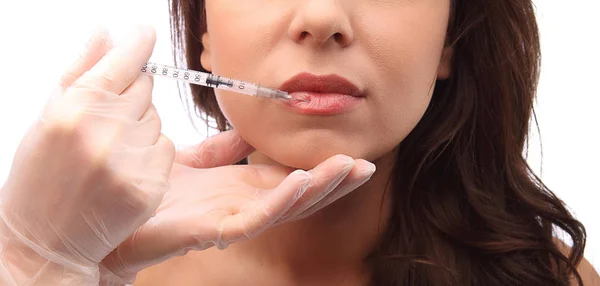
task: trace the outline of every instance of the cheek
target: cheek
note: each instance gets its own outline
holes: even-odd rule
[[[409,95],[414,94],[415,91],[422,96],[427,94],[436,76],[445,42],[448,17],[448,7],[432,5],[435,1],[430,1],[431,4],[412,9],[406,9],[394,10],[384,14],[367,13],[368,17],[363,20],[368,24],[364,30],[365,46],[371,61],[378,69],[374,72],[378,76],[372,80],[377,86],[394,88],[393,91]]]
[[[436,78],[437,71],[445,42],[449,7],[435,6],[433,0],[431,5],[426,5],[413,9],[389,12],[394,14],[379,13],[376,18],[374,13],[365,13],[369,17],[364,19],[368,24],[363,32],[366,46],[371,64],[376,67],[371,74],[374,75],[370,80],[375,97],[371,98],[374,109],[378,110],[376,121],[380,123],[374,127],[381,133],[390,134],[384,140],[391,139],[398,143],[410,133],[421,119],[430,102]]]
[[[231,126],[238,131],[247,142],[256,147],[253,143],[257,143],[251,138],[260,138],[266,136],[267,129],[263,127],[266,123],[265,121],[269,116],[263,111],[265,108],[264,100],[257,98],[222,90],[215,90],[215,93],[219,108]]]
[[[234,0],[208,0],[206,4],[207,14],[208,33],[210,37],[211,62],[214,73],[220,75],[253,82],[257,82],[261,79],[258,74],[265,59],[281,34],[285,32],[285,26],[281,17],[281,8],[276,5],[269,4],[267,0],[246,0],[242,1]]]

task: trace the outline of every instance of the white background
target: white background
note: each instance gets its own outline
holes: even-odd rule
[[[542,39],[543,66],[538,98],[537,110],[543,146],[543,165],[539,141],[533,140],[530,145],[528,162],[542,178],[547,185],[565,201],[587,228],[589,238],[585,256],[600,270],[600,213],[598,203],[600,188],[600,126],[600,92],[598,88],[600,60],[600,18],[597,14],[600,9],[600,2],[596,0],[534,0],[537,6]],[[9,171],[14,151],[24,133],[36,117],[61,73],[77,56],[93,29],[100,26],[106,27],[118,38],[131,24],[143,23],[153,25],[157,31],[157,42],[152,60],[161,63],[172,64],[167,1],[153,0],[107,0],[97,1],[79,0],[57,1],[28,0],[24,1],[1,1],[0,9],[0,183],[4,182]],[[196,119],[197,129],[192,126],[189,113],[180,100],[175,81],[156,78],[153,100],[163,120],[163,132],[177,144],[190,144],[202,141],[207,131],[202,122]],[[536,131],[533,138],[538,138]]]

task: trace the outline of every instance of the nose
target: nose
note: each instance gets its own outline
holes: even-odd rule
[[[323,46],[332,43],[341,47],[345,47],[351,44],[354,39],[354,35],[348,15],[347,11],[345,11],[340,2],[345,2],[348,0],[308,0],[306,1],[300,1],[300,6],[296,9],[293,20],[291,21],[288,32],[289,37],[297,43],[319,46]]]

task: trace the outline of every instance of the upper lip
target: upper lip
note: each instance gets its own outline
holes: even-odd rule
[[[350,81],[336,74],[323,75],[319,76],[308,73],[301,73],[291,78],[282,84],[279,89],[290,93],[299,92],[328,93],[343,94],[357,97],[362,95],[360,89]]]

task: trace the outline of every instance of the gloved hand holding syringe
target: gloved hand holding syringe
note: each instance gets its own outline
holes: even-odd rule
[[[251,238],[276,225],[305,217],[321,209],[365,183],[374,172],[374,165],[362,160],[340,155],[333,156],[307,171],[281,166],[233,165],[255,150],[233,130],[221,133],[192,148],[175,152],[174,145],[161,131],[161,120],[152,102],[153,78],[139,71],[151,56],[155,42],[155,31],[149,27],[134,32],[114,48],[106,32],[95,34],[80,57],[64,74],[60,83],[37,120],[24,137],[15,153],[8,179],[0,191],[0,285],[96,285],[100,282],[131,283],[140,270],[191,250],[201,250],[214,246],[225,248],[230,243]],[[238,92],[251,89],[248,85],[208,76],[198,81],[191,72],[188,78],[219,88],[237,88]],[[287,100],[289,95],[257,86],[252,94]],[[155,70],[163,75],[158,65],[146,65],[146,73]]]

